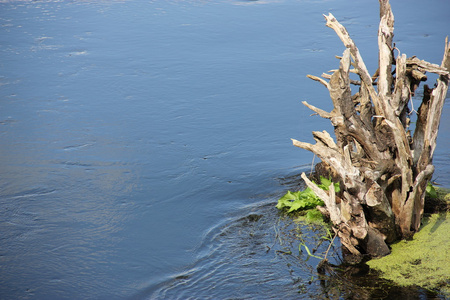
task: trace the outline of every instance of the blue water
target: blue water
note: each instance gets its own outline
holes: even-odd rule
[[[312,142],[311,130],[332,130],[327,121],[314,116],[300,101],[305,100],[324,109],[332,109],[328,94],[321,85],[306,78],[307,73],[318,75],[337,66],[335,56],[345,50],[330,28],[326,28],[322,15],[331,12],[345,25],[359,47],[372,73],[376,70],[377,50],[378,2],[360,1],[56,1],[0,1],[0,299],[183,299],[260,298],[295,297],[301,284],[304,295],[320,295],[319,284],[308,285],[315,261],[282,263],[285,259],[273,251],[272,246],[282,247],[276,233],[281,222],[273,205],[287,188],[282,179],[310,169],[313,155],[292,146],[290,138]],[[449,34],[447,13],[450,4],[440,0],[425,2],[416,0],[404,5],[393,2],[397,46],[402,52],[436,63],[441,62],[445,35]],[[436,168],[434,179],[450,188],[449,120],[450,105],[446,101],[435,159]],[[259,222],[246,222],[245,217],[252,213],[265,215]],[[303,228],[306,237],[312,229]]]

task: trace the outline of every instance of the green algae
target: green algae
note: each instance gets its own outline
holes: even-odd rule
[[[441,212],[424,219],[423,225],[420,231],[415,234],[412,240],[404,240],[392,245],[392,254],[379,259],[373,259],[367,263],[370,267],[381,272],[381,277],[392,281],[401,286],[405,286],[416,285],[428,289],[440,289],[444,295],[450,295],[450,290],[448,287],[450,283],[450,234],[450,216],[449,212]]]
[[[450,200],[450,189],[446,188],[439,187],[435,187],[437,195],[437,197],[447,202],[447,204]]]

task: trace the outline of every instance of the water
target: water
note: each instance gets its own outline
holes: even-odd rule
[[[331,1],[0,1],[0,227],[0,299],[102,299],[271,298],[321,295],[323,291],[317,282],[310,283],[316,261],[282,255],[285,245],[276,234],[286,223],[280,219],[273,205],[288,187],[283,179],[308,169],[312,159],[311,154],[291,146],[290,137],[311,142],[311,130],[331,129],[326,121],[314,116],[300,102],[306,100],[324,109],[332,107],[327,92],[321,85],[305,78],[306,74],[319,74],[337,65],[334,55],[340,55],[344,49],[332,31],[325,27],[321,14],[331,12],[348,28],[372,73],[376,69],[377,2]],[[403,52],[439,64],[441,60],[450,4],[445,1],[435,0],[430,2],[410,1],[408,8],[393,2],[397,47]],[[443,117],[435,160],[437,182],[450,188],[449,119]],[[313,229],[298,225],[304,237],[313,235]],[[260,220],[247,219],[249,214],[264,215]],[[450,108],[447,101],[442,116],[448,115]]]

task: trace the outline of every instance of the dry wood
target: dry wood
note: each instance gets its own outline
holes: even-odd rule
[[[307,76],[328,88],[334,108],[330,113],[305,102],[302,103],[320,116],[330,120],[334,128],[336,143],[327,131],[313,132],[315,144],[304,143],[293,139],[293,145],[313,152],[337,174],[343,184],[341,201],[338,205],[335,200],[334,187],[327,193],[321,190],[302,173],[302,177],[310,188],[324,201],[327,212],[343,245],[353,254],[365,253],[375,256],[386,255],[389,251],[387,244],[399,238],[409,236],[418,230],[423,213],[425,190],[434,170],[432,163],[441,113],[448,88],[450,64],[450,45],[446,38],[444,57],[441,66],[399,53],[394,58],[393,43],[394,17],[388,0],[380,0],[380,21],[378,33],[379,67],[374,76],[370,75],[358,49],[345,28],[336,19],[332,14],[325,15],[326,25],[334,30],[346,47],[340,59],[339,69],[331,70],[332,74],[322,74],[322,78],[310,75]],[[433,90],[424,85],[424,97],[417,113],[418,117],[413,137],[410,136],[409,117],[411,98],[421,82],[427,79],[426,72],[431,72],[439,75],[436,86]],[[348,77],[350,73],[358,74],[360,81],[352,80]],[[353,94],[350,85],[359,86],[359,91]]]

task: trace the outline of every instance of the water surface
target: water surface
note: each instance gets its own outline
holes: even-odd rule
[[[291,146],[290,137],[312,143],[311,130],[331,130],[330,125],[301,105],[301,99],[325,109],[332,109],[327,92],[321,85],[306,79],[306,74],[318,74],[338,66],[334,55],[341,55],[344,49],[332,30],[325,27],[322,14],[331,12],[348,28],[372,73],[376,68],[376,42],[378,7],[377,2],[331,1],[0,1],[0,230],[0,299],[60,299],[195,298],[199,299],[295,297],[299,292],[305,295],[321,295],[319,283],[310,284],[311,270],[317,262],[286,258],[275,251],[274,244],[283,250],[276,233],[281,225],[274,204],[288,187],[283,179],[309,169],[313,155]],[[435,0],[430,2],[408,1],[408,7],[393,2],[397,47],[403,52],[436,63],[441,62],[450,6],[446,1]],[[444,109],[435,161],[437,182],[450,188],[449,119],[450,108],[447,101]],[[246,219],[249,214],[264,215],[257,222]],[[305,237],[314,233],[310,228],[299,226]]]

